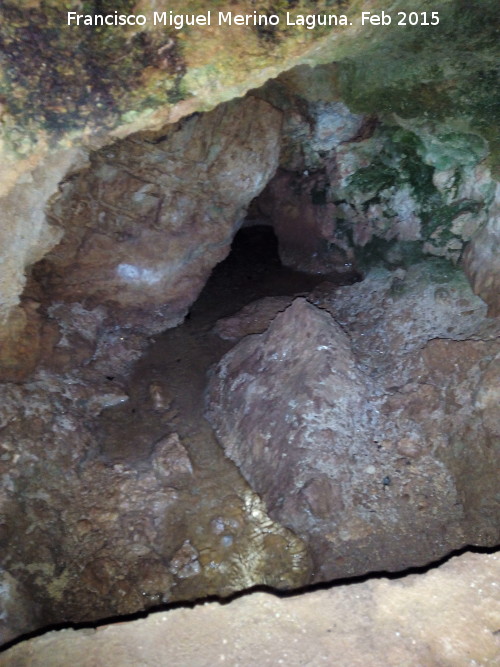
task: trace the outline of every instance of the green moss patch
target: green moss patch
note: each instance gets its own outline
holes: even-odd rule
[[[420,138],[413,133],[402,129],[383,125],[378,131],[379,135],[384,137],[383,149],[369,166],[361,168],[350,177],[347,188],[350,198],[363,201],[365,211],[371,203],[379,201],[382,191],[392,188],[410,187],[414,198],[419,206],[419,212],[423,225],[422,233],[425,241],[434,233],[440,228],[439,240],[443,241],[455,237],[450,230],[453,219],[464,212],[478,212],[481,203],[471,200],[462,200],[448,204],[442,194],[435,186],[433,182],[434,167],[424,162],[421,156],[427,153],[424,145]],[[458,170],[455,181],[460,178]]]
[[[446,3],[437,3],[431,8],[439,11],[440,25],[406,27],[394,25],[384,30],[374,29],[370,35],[366,32],[364,44],[352,52],[340,63],[339,79],[342,95],[353,111],[366,113],[395,114],[405,119],[422,118],[429,122],[443,121],[449,118],[461,118],[473,131],[479,133],[490,142],[490,160],[493,166],[500,166],[500,45],[498,28],[499,12],[498,0],[483,0],[475,4],[464,0],[454,0]],[[475,138],[470,138],[474,155],[483,150]],[[458,147],[456,158],[467,160],[467,151]],[[453,144],[456,137],[444,137],[445,143]],[[443,168],[444,163],[436,163],[436,167]]]

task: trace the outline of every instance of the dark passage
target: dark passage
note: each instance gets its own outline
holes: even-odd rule
[[[176,432],[190,439],[201,427],[204,433],[209,428],[202,416],[203,394],[207,370],[235,343],[223,340],[213,332],[213,327],[220,318],[236,313],[247,304],[266,296],[289,296],[306,294],[324,280],[326,276],[305,274],[282,266],[278,254],[278,242],[271,227],[260,225],[242,228],[235,236],[230,253],[226,259],[214,268],[208,281],[183,324],[156,337],[146,354],[137,364],[127,388],[130,399],[127,403],[105,410],[94,427],[101,443],[101,455],[109,462],[138,462],[148,459],[156,441],[167,432]],[[197,451],[198,456],[202,455],[202,448]]]
[[[233,241],[231,251],[226,259],[215,267],[206,285],[191,310],[190,316],[201,324],[214,324],[219,318],[236,312],[249,303],[266,296],[305,294],[326,278],[323,276],[307,274],[282,266],[278,252],[278,241],[272,227],[263,224],[240,228]]]
[[[202,597],[211,594],[224,595],[258,583],[281,588],[307,584],[309,577],[309,561],[303,543],[286,529],[270,521],[261,502],[220,447],[203,415],[207,371],[234,343],[220,338],[213,330],[218,319],[238,311],[247,304],[265,296],[306,294],[326,277],[303,274],[281,266],[278,255],[276,238],[270,227],[257,226],[242,229],[236,236],[229,256],[217,266],[183,324],[158,336],[133,371],[127,389],[129,400],[124,404],[105,410],[91,427],[101,446],[96,455],[108,465],[124,466],[140,475],[148,473],[154,465],[155,453],[167,437],[176,437],[187,453],[194,473],[175,483],[175,505],[168,521],[160,530],[165,532],[165,553],[161,552],[161,558],[172,559],[171,545],[188,543],[200,554],[201,572],[195,576],[177,580],[168,597],[169,601]],[[217,525],[232,525],[230,533],[221,541]]]

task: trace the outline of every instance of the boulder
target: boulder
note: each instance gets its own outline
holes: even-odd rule
[[[293,297],[282,296],[284,297],[264,297],[247,305],[240,311],[234,315],[222,318],[218,320],[214,328],[214,332],[225,340],[236,341],[250,334],[261,333],[266,330],[270,322],[276,315],[279,312],[286,309],[290,304]]]
[[[496,395],[500,322],[486,319],[486,306],[473,295],[460,273],[437,262],[431,270],[427,264],[414,267],[409,273],[376,271],[356,285],[346,286],[316,300],[320,308],[299,297],[283,312],[276,315],[265,333],[246,337],[229,351],[213,371],[207,394],[207,414],[224,449],[268,507],[270,515],[304,539],[314,555],[313,579],[318,581],[382,570],[393,571],[425,564],[467,544],[494,545],[500,539],[497,471],[500,460]]]
[[[49,302],[79,303],[87,306],[105,305],[108,309],[108,323],[114,326],[118,324],[144,331],[158,331],[178,324],[204,285],[213,266],[226,256],[235,232],[245,215],[246,206],[263,188],[277,167],[280,147],[281,113],[262,100],[247,98],[218,106],[213,112],[192,116],[159,132],[138,134],[91,155],[89,168],[79,172],[61,186],[61,194],[52,204],[48,215],[53,227],[62,230],[62,240],[34,269],[34,280],[43,287],[43,299]]]

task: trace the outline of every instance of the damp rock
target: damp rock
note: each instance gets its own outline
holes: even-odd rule
[[[228,254],[231,241],[249,203],[263,188],[278,164],[280,140],[281,113],[262,100],[250,96],[217,107],[206,114],[195,114],[177,124],[169,125],[156,132],[137,134],[91,154],[89,168],[82,170],[66,183],[47,213],[52,225],[63,231],[62,241],[33,268],[33,281],[44,286],[45,298],[51,303],[78,304],[85,300],[105,306],[113,323],[152,334],[180,323],[202,288],[213,267]],[[236,190],[231,184],[241,183]]]
[[[34,604],[29,592],[17,578],[4,569],[0,569],[0,603],[2,611],[0,618],[0,641],[2,645],[5,644],[23,634],[26,628],[33,624],[34,618],[38,622],[43,622],[38,605]],[[5,532],[5,524],[0,524],[0,532]]]
[[[475,293],[479,295],[488,304],[490,316],[496,317],[500,315],[500,262],[497,251],[500,241],[500,226],[499,222],[500,206],[500,185],[495,181],[494,194],[491,199],[489,214],[487,222],[477,229],[473,235],[470,243],[465,250],[463,260],[464,270],[470,281]]]
[[[168,410],[172,402],[173,398],[169,393],[164,383],[160,381],[156,380],[149,385],[148,390],[149,396],[154,410],[161,412]]]
[[[198,575],[201,571],[201,567],[198,559],[199,554],[189,541],[185,541],[179,550],[175,554],[170,562],[170,571],[176,576],[181,579],[189,578]]]

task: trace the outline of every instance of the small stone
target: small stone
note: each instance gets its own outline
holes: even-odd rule
[[[186,540],[181,547],[172,558],[169,568],[172,573],[181,579],[189,578],[200,574],[201,570],[201,566],[198,559],[199,555],[197,550],[192,545],[189,540]]]
[[[160,439],[155,445],[152,459],[154,471],[161,480],[166,479],[172,484],[174,480],[181,481],[186,477],[193,475],[193,469],[189,455],[186,449],[182,444],[178,435],[175,433]]]
[[[149,386],[148,390],[149,394],[154,410],[159,412],[163,412],[167,410],[171,406],[172,398],[168,394],[165,386],[162,382],[158,381],[153,381]]]

